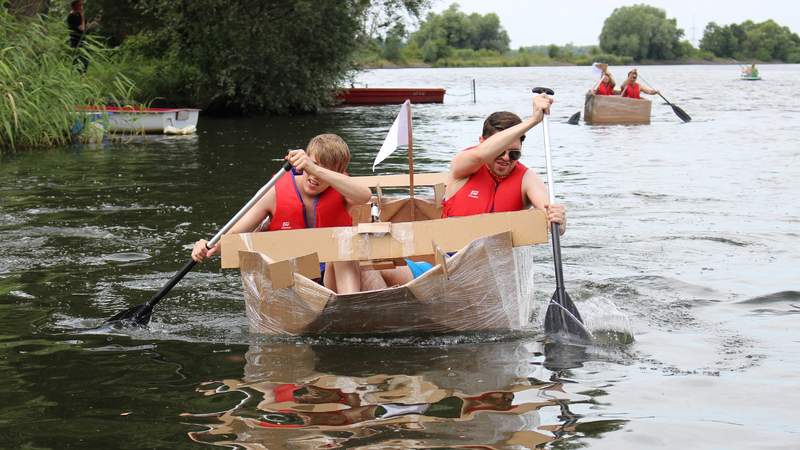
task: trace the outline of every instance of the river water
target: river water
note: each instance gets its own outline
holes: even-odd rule
[[[442,86],[449,90],[443,105],[414,105],[415,168],[419,171],[444,171],[455,152],[476,142],[483,118],[496,109],[529,114],[531,86],[545,85],[557,90],[550,127],[557,196],[568,208],[569,230],[562,240],[566,286],[591,329],[604,329],[602,341],[588,347],[547,344],[536,330],[521,336],[453,336],[445,338],[272,340],[250,334],[245,317],[239,275],[209,263],[195,269],[162,301],[148,330],[96,329],[115,312],[145,301],[187,260],[192,242],[211,235],[278,169],[280,155],[322,132],[338,132],[351,144],[353,174],[366,174],[398,107],[335,108],[320,114],[290,118],[201,119],[197,136],[137,138],[91,146],[75,146],[3,156],[0,168],[0,448],[191,448],[214,445],[236,448],[640,448],[755,449],[800,447],[800,427],[794,417],[800,403],[800,213],[800,66],[764,65],[762,82],[739,81],[736,66],[647,66],[639,74],[694,118],[684,125],[660,99],[653,103],[653,123],[648,126],[568,126],[565,119],[582,108],[583,93],[594,81],[589,67],[377,70],[359,74],[355,82],[372,86]],[[536,290],[540,305],[550,297],[554,283],[548,245],[537,247]],[[544,174],[541,126],[529,131],[521,161]],[[400,151],[381,166],[381,173],[403,172],[405,158]],[[628,68],[613,68],[619,80]],[[305,411],[303,418],[284,410]]]

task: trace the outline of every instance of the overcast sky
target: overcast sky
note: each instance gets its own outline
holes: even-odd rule
[[[521,46],[548,44],[564,45],[571,42],[576,45],[596,45],[605,19],[618,7],[644,3],[665,10],[668,18],[676,18],[678,27],[684,30],[686,38],[696,45],[701,38],[706,24],[713,21],[720,25],[742,22],[749,19],[757,22],[772,19],[796,33],[800,33],[800,6],[792,0],[627,0],[563,0],[555,2],[547,2],[539,0],[458,0],[460,10],[466,13],[496,13],[511,39],[510,45],[513,50]],[[434,0],[432,11],[439,13],[450,6],[454,0]]]

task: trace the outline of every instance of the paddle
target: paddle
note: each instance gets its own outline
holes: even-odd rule
[[[568,334],[587,341],[592,339],[591,333],[587,330],[575,305],[565,290],[561,258],[559,226],[557,223],[551,223],[551,235],[556,282],[557,286],[548,306],[545,317],[545,331],[549,336]],[[551,160],[548,114],[543,116],[543,127],[549,199],[550,204],[555,204],[554,181]],[[533,89],[533,93],[540,94],[554,95],[554,91],[548,88],[538,87]]]
[[[659,91],[658,95],[672,108],[674,112],[682,121],[686,122],[690,122],[692,119],[684,110],[668,101]],[[646,83],[652,87],[652,84],[651,84],[645,80],[639,74],[639,78]]]
[[[192,259],[179,271],[147,302],[128,309],[117,314],[106,320],[106,324],[120,324],[136,326],[146,326],[149,322],[155,305],[195,266],[196,262]],[[288,172],[292,167],[290,163],[286,162],[283,166],[244,206],[230,221],[205,245],[208,249],[212,248],[218,243],[222,236],[226,233],[274,186],[284,173]]]
[[[578,111],[569,118],[567,122],[568,124],[575,125],[579,124],[581,113],[582,112]]]

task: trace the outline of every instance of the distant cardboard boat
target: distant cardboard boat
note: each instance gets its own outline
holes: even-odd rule
[[[148,108],[104,106],[100,107],[84,106],[78,107],[78,111],[89,113],[111,133],[138,134],[146,133],[167,134],[190,134],[196,132],[196,128],[200,110],[191,108]]]
[[[611,94],[611,96],[587,94],[585,101],[584,115],[584,119],[587,124],[650,124],[651,110],[651,101],[646,99],[634,99]]]
[[[225,235],[222,241],[222,268],[240,268],[249,323],[253,332],[274,335],[342,335],[435,334],[520,331],[528,326],[533,310],[533,265],[532,244],[547,243],[547,221],[543,212],[532,210],[440,219],[444,174],[415,174],[415,186],[434,185],[435,198],[431,200],[416,198],[381,199],[381,222],[369,223],[369,204],[353,210],[354,226]],[[433,267],[405,285],[344,295],[338,294],[311,280],[319,275],[319,262],[360,261],[362,267],[380,269],[404,263],[403,258],[431,260]],[[398,176],[359,177],[365,185],[387,187],[397,186]]]
[[[446,91],[442,88],[348,88],[340,90],[337,94],[337,101],[342,105],[375,105],[402,104],[407,99],[414,103],[443,103],[443,99]]]

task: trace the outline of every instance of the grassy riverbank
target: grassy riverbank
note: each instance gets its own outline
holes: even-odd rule
[[[128,98],[134,85],[109,61],[110,51],[90,40],[80,50],[68,47],[68,32],[62,20],[38,17],[18,20],[0,9],[0,112],[0,151],[14,151],[26,148],[60,145],[71,141],[70,131],[81,118],[75,111],[76,105],[92,105]],[[85,58],[89,65],[88,73],[82,75],[78,69],[80,58]]]

